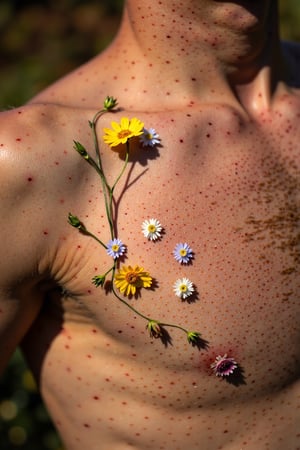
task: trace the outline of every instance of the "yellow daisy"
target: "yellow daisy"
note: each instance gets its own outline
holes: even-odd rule
[[[140,120],[136,118],[128,119],[127,117],[123,117],[119,123],[112,121],[111,124],[112,129],[108,128],[104,128],[105,135],[103,137],[104,142],[112,147],[117,146],[120,144],[125,144],[131,137],[138,136],[143,134],[144,124]]]
[[[141,267],[137,265],[134,267],[130,266],[122,266],[119,270],[115,277],[115,284],[122,294],[126,296],[135,294],[137,289],[143,288],[147,288],[151,287],[152,281],[152,277]]]

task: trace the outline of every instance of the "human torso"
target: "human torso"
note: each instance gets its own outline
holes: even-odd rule
[[[43,396],[68,449],[177,449],[280,449],[289,445],[292,450],[297,449],[295,416],[299,354],[299,168],[299,104],[287,96],[257,120],[251,120],[233,109],[223,105],[207,105],[157,113],[118,112],[101,118],[96,127],[101,141],[102,127],[124,116],[137,117],[160,134],[161,145],[153,149],[137,146],[115,193],[117,234],[128,247],[123,264],[140,265],[153,276],[153,288],[140,290],[140,296],[127,300],[146,316],[201,332],[200,349],[189,344],[181,330],[168,328],[171,340],[151,339],[144,321],[103,288],[93,286],[91,279],[109,268],[112,260],[93,239],[79,233],[67,223],[68,212],[78,215],[92,232],[106,243],[110,237],[100,181],[96,173],[72,149],[72,139],[91,144],[91,137],[85,137],[89,112],[62,112],[67,124],[62,147],[53,146],[52,168],[48,173],[60,171],[56,196],[54,186],[51,206],[53,213],[44,237],[48,250],[39,265],[62,289],[48,292],[44,308],[25,341],[25,350],[40,381]],[[214,375],[211,366],[216,357],[225,354],[234,358],[240,367],[231,380]],[[101,144],[103,164],[113,181],[124,164],[118,153]],[[173,283],[180,277],[187,277],[194,282],[196,293],[191,302],[174,296]],[[149,218],[157,218],[163,226],[163,236],[156,242],[148,241],[142,233],[141,223]],[[190,265],[179,264],[173,257],[174,246],[180,242],[187,242],[193,248],[193,259]],[[56,123],[58,137],[64,120]]]

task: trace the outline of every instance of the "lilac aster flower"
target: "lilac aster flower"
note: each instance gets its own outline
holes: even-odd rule
[[[216,376],[222,376],[222,377],[231,375],[238,366],[238,365],[234,359],[235,358],[227,357],[227,353],[223,356],[217,356],[215,360],[211,365],[211,367],[213,370]]]
[[[147,146],[153,147],[161,142],[160,141],[159,135],[155,130],[154,128],[145,129],[144,127],[143,132],[143,133],[140,137],[140,141],[144,147]]]
[[[173,250],[174,258],[179,262],[185,264],[189,263],[189,262],[193,256],[193,253],[191,247],[186,243],[178,243],[175,247],[174,252]]]
[[[120,239],[116,238],[110,240],[107,245],[106,248],[107,254],[115,259],[120,257],[125,252],[126,248],[125,246]]]

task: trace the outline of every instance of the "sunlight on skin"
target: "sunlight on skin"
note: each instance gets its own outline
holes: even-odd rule
[[[2,209],[3,253],[6,257],[1,266],[0,340],[5,343],[0,362],[2,366],[25,333],[23,348],[53,420],[68,450],[144,449],[244,450],[297,448],[298,340],[299,318],[299,125],[300,109],[298,72],[294,64],[299,55],[298,47],[279,48],[275,2],[255,2],[255,10],[242,6],[248,2],[227,2],[203,0],[128,0],[119,34],[108,50],[41,93],[28,105],[2,114],[1,150]],[[151,275],[151,285],[125,301],[144,315],[201,331],[201,339],[193,347],[175,328],[169,338],[154,320],[147,322],[114,298],[110,288],[99,279],[99,287],[90,280],[103,275],[115,259],[105,251],[119,235],[127,250],[119,256],[137,277],[136,263]],[[152,127],[160,136],[160,144],[145,148],[137,135],[132,141],[130,155],[126,155],[126,147],[102,142],[103,131],[126,118],[137,118],[148,131]],[[86,161],[85,149],[95,157],[93,129],[88,125],[108,93],[118,99],[118,108],[100,117],[94,129],[99,140],[99,153],[108,185],[119,179],[113,194],[113,220],[108,221],[105,188],[96,172]],[[143,224],[151,219],[163,225],[162,237],[153,241],[143,234]],[[97,239],[69,227],[66,219],[70,210]],[[174,283],[179,279],[189,290],[193,281],[194,294],[185,299],[175,294]],[[126,169],[119,180],[120,171],[127,157]],[[273,29],[271,40],[267,29]]]

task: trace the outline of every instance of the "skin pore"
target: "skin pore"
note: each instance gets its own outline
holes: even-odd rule
[[[298,48],[282,47],[278,40],[276,3],[269,1],[224,2],[209,0],[127,0],[119,33],[106,51],[36,96],[27,106],[2,114],[1,153],[1,178],[3,182],[1,208],[8,213],[1,220],[6,260],[1,262],[0,334],[6,345],[0,360],[2,368],[16,345],[22,340],[22,347],[55,424],[68,450],[87,448],[93,450],[185,450],[275,450],[300,448],[297,426],[299,422],[299,208],[300,140],[299,129],[300,105],[296,65]],[[112,150],[101,141],[104,128],[124,117],[137,117],[160,134],[161,145],[144,150],[136,140],[132,145],[128,171],[115,192],[118,237],[127,245],[125,264],[139,264],[153,276],[153,286],[128,301],[144,314],[201,331],[200,348],[190,346],[178,330],[172,330],[170,340],[150,339],[144,321],[115,300],[110,291],[93,286],[91,279],[108,268],[112,261],[98,244],[67,225],[67,212],[72,211],[105,243],[110,237],[98,175],[72,149],[73,139],[92,149],[92,136],[88,124],[107,94],[117,98],[120,109],[101,117],[96,126],[103,165],[111,181],[119,174],[125,154],[119,149]],[[194,281],[196,291],[191,302],[174,297],[173,282],[184,275]],[[218,356],[232,357],[239,365],[231,377],[216,377],[211,366]],[[143,220],[155,217],[161,221],[164,230],[158,242],[147,241],[140,230]],[[188,242],[195,253],[191,265],[180,265],[171,255],[177,242]]]

